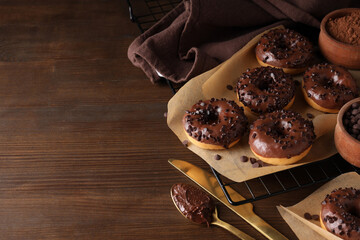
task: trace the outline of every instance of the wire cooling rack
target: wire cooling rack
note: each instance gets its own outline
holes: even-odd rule
[[[210,166],[212,171],[219,183],[229,203],[233,205],[239,205],[263,199],[316,184],[320,184],[328,181],[344,173],[354,171],[359,173],[360,169],[346,162],[338,153],[330,158],[279,172],[256,178],[242,182],[233,182],[220,174]],[[136,24],[143,33],[164,16],[181,2],[180,0],[148,0],[136,1],[127,0],[129,8],[130,20]],[[241,193],[245,200],[239,201],[233,201],[228,193],[228,186]],[[167,79],[164,79],[168,84],[174,95],[181,86],[174,84]],[[140,8],[145,12],[135,12]]]

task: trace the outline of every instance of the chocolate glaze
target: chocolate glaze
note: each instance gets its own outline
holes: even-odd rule
[[[244,73],[240,77],[237,84],[237,94],[240,102],[242,102],[245,106],[250,108],[254,113],[260,114],[282,109],[289,103],[294,96],[295,92],[295,84],[292,78],[289,74],[284,73],[282,69],[267,67],[257,67],[259,68],[249,69]]]
[[[292,30],[286,29],[274,29],[263,35],[259,41],[256,47],[256,56],[262,61],[272,66],[284,68],[301,68],[307,66],[307,65],[312,57],[312,53],[313,49],[312,44],[305,37],[298,33]]]
[[[223,98],[221,99],[216,99],[212,98],[211,100],[202,101],[202,100],[192,106],[192,108],[184,114],[183,121],[184,127],[189,136],[203,143],[222,146],[226,148],[233,142],[241,138],[247,130],[247,120],[243,108],[238,106],[234,101],[229,101]]]
[[[356,83],[356,81],[348,71],[344,68],[340,66],[324,63],[322,64],[318,64],[313,66],[306,71],[303,78],[303,87],[308,96],[316,103],[322,107],[330,109],[339,109],[347,102],[357,97],[358,95],[358,89]]]
[[[325,200],[321,203],[322,205],[321,215],[322,221],[327,230],[332,233],[343,239],[360,239],[360,191],[353,188],[346,188],[344,189],[340,188],[334,190],[326,196]]]
[[[215,209],[215,206],[211,198],[204,192],[198,188],[187,184],[182,183],[173,185],[172,190],[172,197],[179,210],[183,213],[182,214],[192,221],[196,223],[205,223],[209,226],[213,219],[212,215]]]
[[[292,111],[280,110],[260,116],[250,127],[249,143],[253,151],[259,155],[271,158],[290,158],[300,154],[308,148],[314,142],[315,138],[314,128],[312,122],[301,117],[301,115]]]

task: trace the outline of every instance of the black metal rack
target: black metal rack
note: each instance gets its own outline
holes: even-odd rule
[[[346,162],[338,153],[330,158],[290,169],[259,177],[242,182],[233,182],[220,174],[210,166],[212,171],[219,183],[229,203],[233,205],[239,205],[263,199],[316,184],[320,184],[328,181],[344,173],[352,171],[360,173],[360,169]],[[141,32],[144,32],[164,16],[181,2],[181,0],[151,0],[135,1],[127,0],[130,16],[130,20],[137,24]],[[246,200],[236,202],[232,200],[227,190],[228,186],[241,193]],[[175,85],[167,79],[164,79],[168,84],[174,95],[182,85]],[[136,8],[133,4],[145,4],[145,6],[146,12],[140,13],[135,12]]]

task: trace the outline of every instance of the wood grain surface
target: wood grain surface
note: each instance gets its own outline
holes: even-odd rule
[[[44,0],[40,1],[20,0],[0,1],[0,239],[237,239],[221,228],[196,225],[183,218],[174,207],[169,194],[171,184],[190,181],[167,163],[168,158],[184,159],[209,170],[205,162],[185,148],[168,128],[163,114],[172,95],[167,85],[152,85],[143,72],[131,64],[127,57],[127,47],[139,33],[137,26],[130,22],[127,3],[120,0]],[[298,191],[255,202],[255,212],[290,239],[297,239],[274,207],[280,204],[288,206],[296,203],[315,190],[318,185]],[[232,224],[257,239],[266,239],[219,202],[219,217]]]

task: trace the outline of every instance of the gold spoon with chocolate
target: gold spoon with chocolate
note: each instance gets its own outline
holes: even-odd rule
[[[255,240],[253,238],[231,225],[219,219],[218,216],[217,209],[211,198],[202,190],[194,186],[187,184],[182,183],[178,184],[174,184],[171,188],[170,194],[175,206],[182,215],[186,218],[193,222],[200,224],[215,225],[223,228],[227,230],[239,238],[243,240]]]

